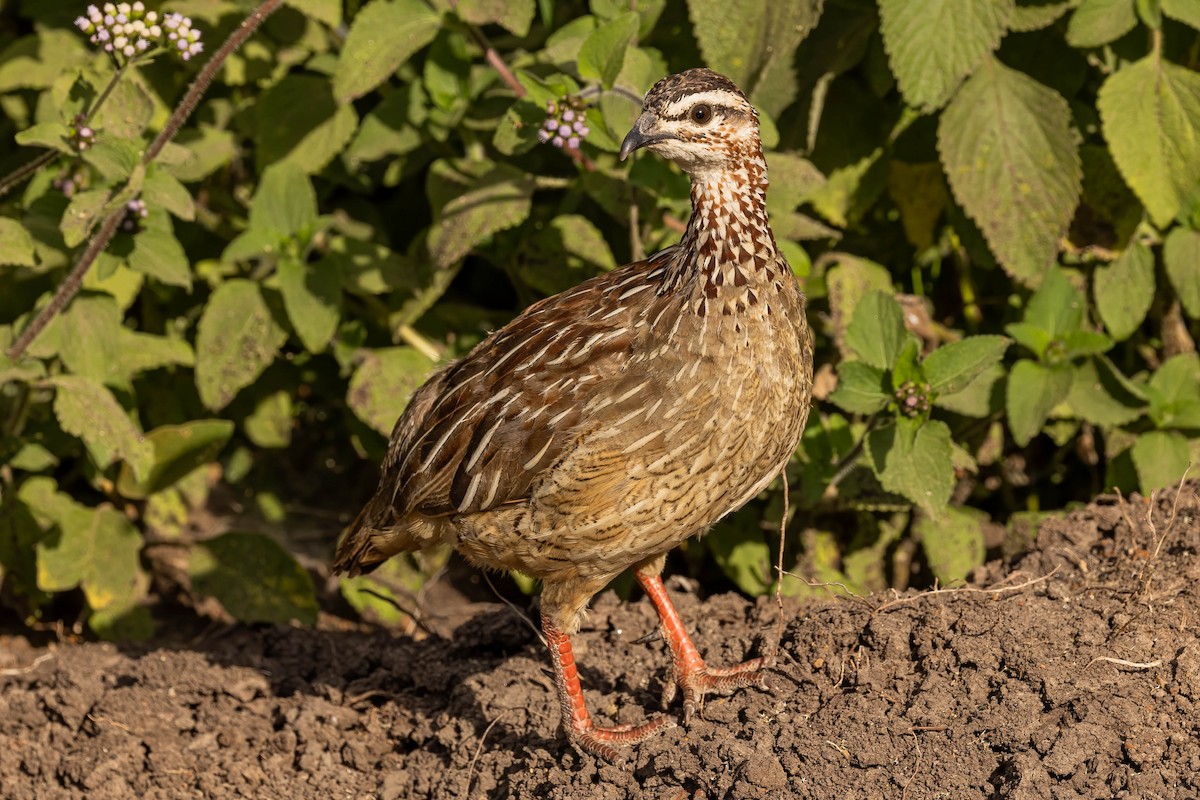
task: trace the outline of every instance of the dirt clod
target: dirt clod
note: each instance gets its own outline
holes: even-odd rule
[[[0,796],[14,800],[141,798],[515,798],[907,798],[1196,798],[1200,793],[1200,494],[1195,482],[1180,490],[1175,525],[1168,526],[1176,493],[1164,492],[1156,501],[1107,499],[1041,526],[1032,553],[976,571],[980,584],[965,591],[811,603],[792,610],[766,692],[752,689],[707,701],[699,718],[633,749],[622,768],[571,752],[557,732],[558,714],[541,646],[511,610],[491,611],[460,626],[452,638],[415,641],[385,633],[245,627],[193,646],[86,644],[10,651],[0,664]],[[622,603],[607,594],[598,599],[580,640],[582,676],[591,706],[600,719],[626,723],[656,712],[668,661],[661,641],[638,642],[656,623],[647,602]],[[753,655],[777,624],[774,602],[680,594],[679,607],[712,664],[732,663]]]

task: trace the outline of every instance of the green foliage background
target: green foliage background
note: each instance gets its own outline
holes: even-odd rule
[[[314,622],[317,605],[309,573],[271,537],[239,530],[212,537],[187,524],[224,492],[287,534],[310,508],[350,514],[371,489],[389,430],[409,394],[438,362],[457,357],[533,300],[674,242],[688,211],[686,177],[651,156],[621,165],[614,155],[648,87],[665,74],[705,63],[738,81],[763,113],[773,227],[807,292],[818,338],[819,404],[788,474],[791,486],[788,593],[813,591],[805,580],[833,581],[854,592],[964,578],[991,551],[1011,551],[1032,520],[1113,487],[1146,492],[1177,482],[1200,450],[1200,112],[1200,4],[1192,0],[591,0],[290,0],[227,64],[179,135],[147,168],[139,160],[199,68],[165,56],[128,68],[90,121],[97,143],[80,152],[73,126],[113,77],[115,65],[71,25],[84,5],[21,0],[0,21],[0,173],[49,153],[50,162],[0,197],[0,345],[6,350],[55,291],[107,210],[140,197],[149,215],[118,235],[86,276],[83,290],[21,358],[0,358],[0,602],[31,624],[61,617],[76,602],[99,635],[148,636],[152,586],[175,585],[195,601],[211,595],[242,620]],[[783,498],[780,484],[689,546],[677,567],[757,594],[770,590]],[[436,557],[396,561],[377,578],[344,583],[345,598],[368,614],[396,618],[378,594],[412,592],[442,561]],[[212,52],[255,6],[230,0],[162,2],[161,10],[188,13]],[[537,142],[548,102],[584,104],[591,133],[574,155]],[[323,521],[330,547],[340,523]]]

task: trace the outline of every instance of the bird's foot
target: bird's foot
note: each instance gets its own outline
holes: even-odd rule
[[[763,656],[729,667],[709,667],[698,659],[685,664],[681,659],[674,662],[662,695],[662,700],[664,707],[673,701],[677,694],[681,692],[683,699],[683,719],[686,724],[702,706],[706,695],[728,695],[739,689],[753,686],[769,692],[765,671],[774,664],[774,657]]]
[[[603,759],[611,763],[617,763],[623,760],[623,754],[615,748],[635,745],[662,731],[676,726],[675,722],[666,715],[659,715],[641,723],[602,727],[592,724],[590,717],[584,724],[577,721],[568,728],[568,739],[577,750]]]

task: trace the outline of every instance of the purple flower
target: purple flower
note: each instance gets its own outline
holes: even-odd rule
[[[578,150],[590,131],[586,123],[586,105],[577,97],[568,95],[557,101],[550,101],[546,103],[547,117],[537,134],[538,140],[543,143],[548,143],[561,149]]]
[[[85,34],[93,44],[112,54],[120,61],[127,61],[160,46],[166,46],[186,61],[203,51],[200,32],[192,27],[192,20],[178,13],[162,15],[154,11],[147,11],[144,2],[105,3],[101,6],[89,5],[84,14],[75,19],[75,26]]]

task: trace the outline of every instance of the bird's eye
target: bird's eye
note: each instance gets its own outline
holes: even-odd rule
[[[707,104],[700,104],[693,107],[690,112],[690,116],[693,122],[700,125],[706,125],[712,118],[712,110]]]

